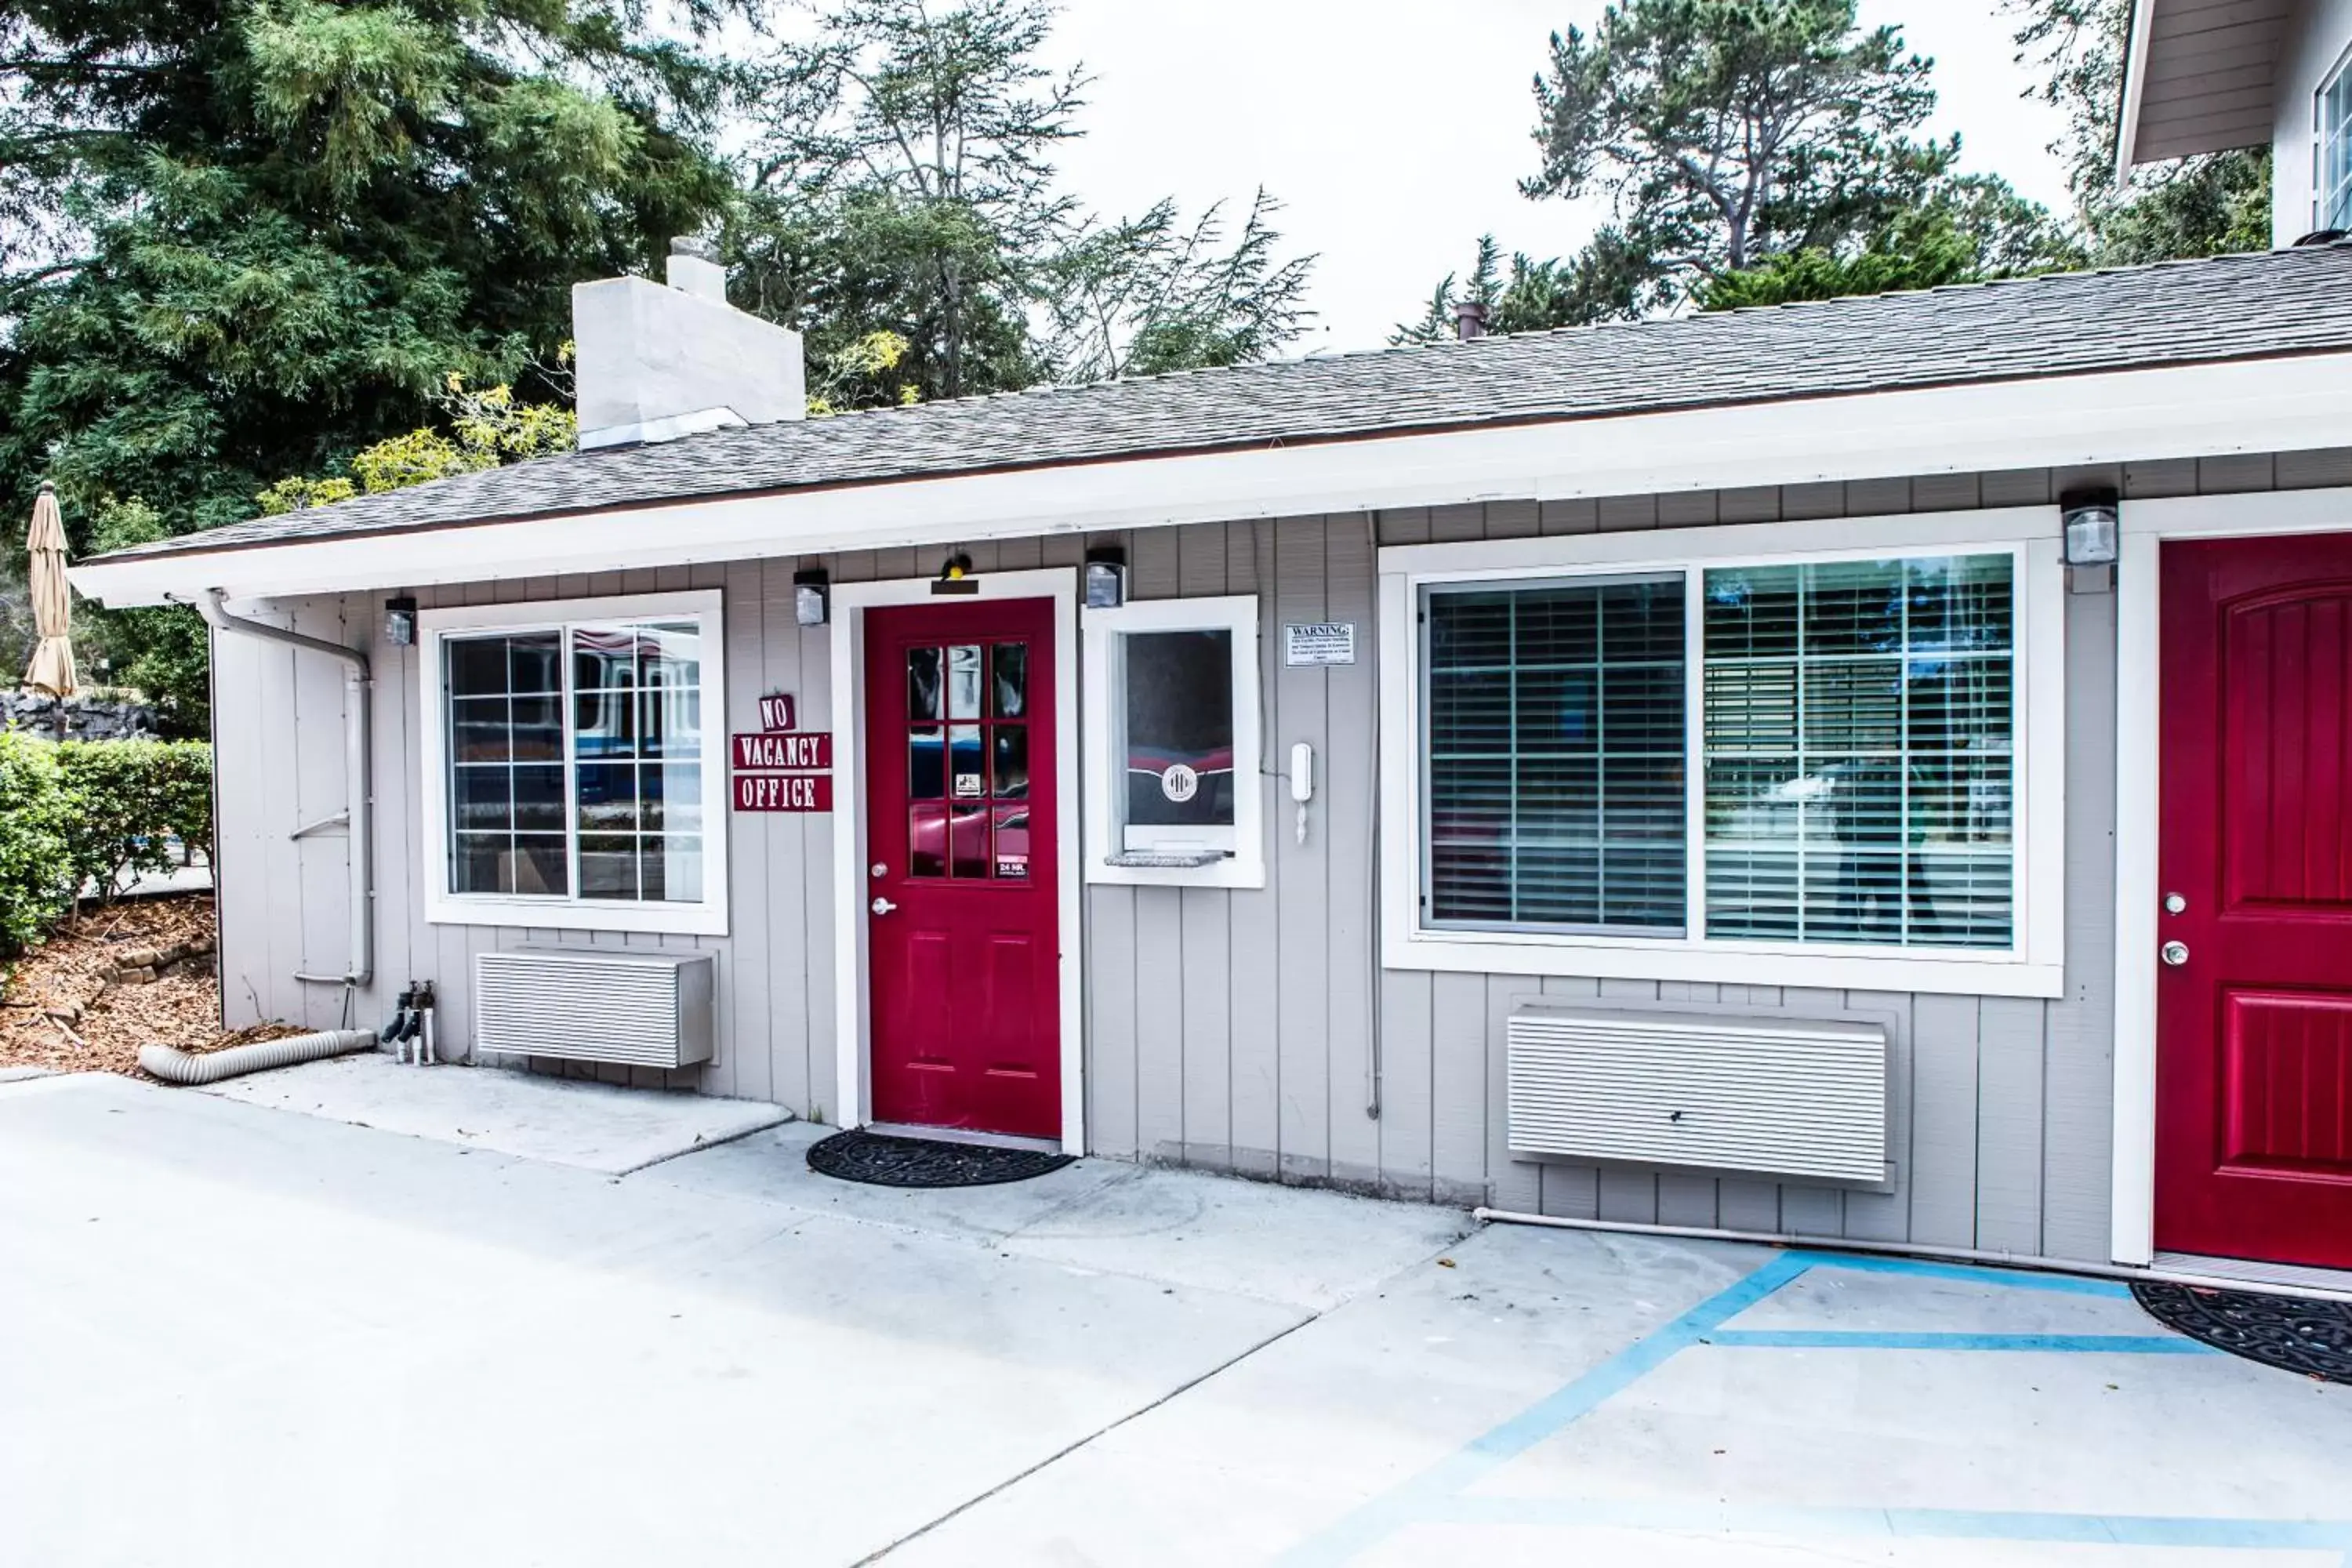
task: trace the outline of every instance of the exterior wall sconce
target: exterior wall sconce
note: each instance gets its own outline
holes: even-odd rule
[[[2115,568],[2119,557],[2119,500],[2113,489],[2088,489],[2062,497],[2061,504],[2069,589],[2075,594],[2103,594],[2112,589]]]
[[[1087,552],[1084,577],[1086,607],[1089,609],[1116,609],[1125,604],[1127,570],[1124,550],[1118,547],[1098,547]]]
[[[2114,491],[2100,491],[2070,497],[2062,502],[2064,531],[2066,564],[2076,567],[2112,566],[2118,560],[2118,506]]]
[[[795,622],[800,626],[823,626],[829,619],[829,579],[827,572],[822,568],[796,570],[793,579],[793,596]]]
[[[386,600],[384,607],[383,636],[388,646],[402,647],[413,646],[415,640],[417,605],[415,598],[404,595]]]
[[[959,552],[948,557],[942,564],[938,578],[929,585],[932,595],[976,595],[979,592],[979,583],[972,575],[972,563],[968,553]]]

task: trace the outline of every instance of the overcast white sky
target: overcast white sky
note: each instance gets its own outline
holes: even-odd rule
[[[1310,300],[1320,316],[1294,353],[1377,348],[1447,271],[1467,268],[1477,235],[1492,231],[1505,247],[1550,257],[1578,248],[1592,218],[1562,202],[1529,203],[1514,184],[1535,167],[1530,79],[1544,63],[1550,31],[1597,18],[1603,0],[1066,0],[1055,52],[1084,62],[1097,79],[1082,122],[1089,132],[1061,159],[1070,187],[1101,210],[1129,214],[1171,192],[1192,210],[1223,195],[1243,204],[1260,183],[1287,204],[1282,222],[1295,248],[1319,253]],[[2050,110],[2020,100],[2031,79],[2011,61],[2011,22],[1995,0],[1862,0],[1864,25],[1899,24],[1912,50],[1933,57],[1940,105],[1934,130],[1963,134],[1965,167],[2003,174],[2027,195],[2058,206],[2064,201],[2063,172],[2045,149],[2061,128]]]

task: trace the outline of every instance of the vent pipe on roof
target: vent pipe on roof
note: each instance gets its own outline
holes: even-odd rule
[[[725,271],[706,242],[681,238],[672,242],[664,284],[637,276],[579,284],[572,289],[576,400],[581,449],[662,441],[712,429],[800,419],[807,413],[801,335],[728,305]]]
[[[1482,337],[1486,331],[1487,307],[1483,303],[1474,300],[1464,300],[1456,305],[1457,339],[1466,342]]]

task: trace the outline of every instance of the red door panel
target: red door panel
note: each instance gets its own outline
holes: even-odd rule
[[[1055,808],[1051,601],[1016,600],[869,610],[866,625],[866,788],[868,823],[869,965],[873,1112],[876,1121],[1047,1138],[1061,1133],[1057,847],[1049,830]]]
[[[2352,1268],[2352,538],[2300,538],[2171,544],[2163,547],[2159,896],[2185,902],[2159,912],[2159,940],[2186,947],[2185,962],[2159,965],[2157,1242],[2165,1250]]]

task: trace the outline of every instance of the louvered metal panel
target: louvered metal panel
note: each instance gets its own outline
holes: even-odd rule
[[[678,1068],[709,1060],[712,1056],[712,955],[525,948],[478,953],[475,967],[476,1048],[485,1052],[659,1068]]]
[[[1843,1182],[1877,1183],[1886,1179],[1886,1039],[1883,1027],[1868,1023],[1578,1008],[1538,1008],[1514,1012],[1507,1027],[1509,1147],[1520,1152]]]

